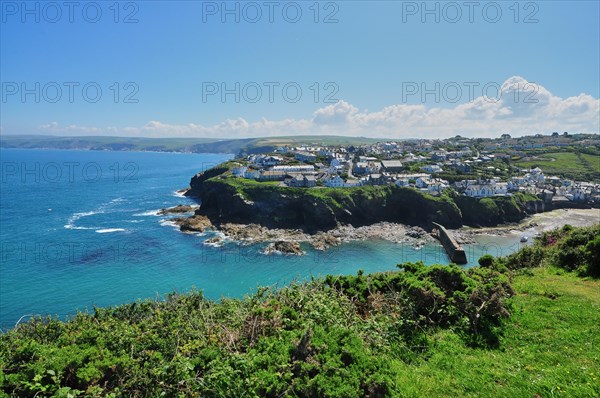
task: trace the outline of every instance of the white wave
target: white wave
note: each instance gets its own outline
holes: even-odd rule
[[[69,218],[67,222],[64,226],[65,229],[80,230],[99,230],[100,228],[85,227],[77,226],[76,222],[85,217],[92,216],[98,214],[104,214],[109,206],[119,203],[127,201],[128,200],[121,197],[118,197],[100,205],[96,210],[85,212],[79,212],[72,214]]]
[[[210,242],[204,241],[203,243],[204,245],[213,247],[218,248],[224,246],[225,242],[224,241]]]
[[[67,224],[63,226],[65,229],[78,230],[93,230],[97,228],[84,227],[81,227],[68,224]]]
[[[125,222],[132,223],[140,223],[145,221],[143,220],[125,220]]]
[[[138,213],[132,215],[135,217],[139,217],[154,216],[159,216],[158,212],[161,210],[159,209],[155,210],[150,210],[142,213]]]
[[[187,190],[178,190],[174,192],[173,191],[173,196],[183,198],[186,196],[184,195]]]
[[[169,220],[170,219],[165,219],[163,220],[162,220],[158,223],[162,226],[167,226],[172,227],[179,230],[179,226],[174,222]]]
[[[81,212],[75,213],[70,217],[69,218],[67,222],[64,226],[65,229],[82,230],[86,230],[97,229],[95,228],[76,226],[75,223],[82,218],[98,214],[102,214],[104,212],[102,211],[92,211],[88,212]]]
[[[122,232],[126,231],[125,229],[121,228],[110,228],[106,229],[99,229],[94,232],[99,233],[107,233],[118,232]]]

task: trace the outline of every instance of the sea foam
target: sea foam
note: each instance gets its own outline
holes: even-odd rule
[[[121,228],[110,228],[106,229],[99,229],[94,232],[99,233],[107,233],[118,232],[122,232],[126,231],[125,229]]]

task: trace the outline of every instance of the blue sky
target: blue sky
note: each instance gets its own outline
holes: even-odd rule
[[[471,10],[461,2],[341,1],[255,2],[155,1],[128,2],[79,2],[71,11],[62,3],[27,2],[28,14],[21,2],[2,1],[1,42],[2,134],[26,133],[71,135],[220,136],[226,137],[298,134],[338,134],[401,137],[424,135],[445,136],[460,132],[473,135],[494,135],[503,129],[516,135],[558,129],[598,133],[600,56],[600,10],[598,1],[476,2]],[[206,89],[224,86],[239,93],[239,103],[231,93],[223,101],[219,92],[208,96]],[[486,93],[494,96],[500,86],[504,91],[497,102],[481,100]],[[39,93],[39,104],[33,94],[21,95],[24,87]],[[527,95],[538,100],[535,106],[522,101]],[[94,103],[95,87],[102,89],[102,96]],[[81,87],[92,83],[86,98]],[[303,91],[297,102],[293,102],[298,87]],[[66,83],[74,86],[72,102]],[[128,94],[137,103],[124,103]],[[269,84],[273,89],[273,99],[269,101]],[[62,90],[58,101],[56,86]],[[225,8],[239,11],[227,14]],[[431,91],[422,97],[422,89]]]

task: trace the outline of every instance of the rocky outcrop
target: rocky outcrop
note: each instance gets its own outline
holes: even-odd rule
[[[223,243],[223,238],[218,236],[215,236],[204,241],[204,244],[208,245],[217,246],[221,246]]]
[[[315,250],[324,250],[330,247],[337,246],[342,242],[341,238],[337,237],[330,233],[321,233],[314,236],[312,240],[312,244]]]
[[[222,166],[218,166],[199,173],[192,177],[190,184],[190,188],[184,193],[185,196],[196,197],[200,197],[202,193],[203,189],[203,183],[209,179],[219,176],[229,170],[228,167]]]
[[[198,206],[183,205],[179,205],[171,208],[164,208],[158,211],[158,215],[178,214],[191,213],[197,210]]]
[[[269,244],[263,251],[263,254],[268,254],[266,255],[275,254],[300,255],[306,254],[302,250],[300,244],[296,242],[282,241],[278,241]]]
[[[170,220],[180,227],[181,232],[202,232],[213,227],[213,225],[210,220],[210,219],[205,216],[201,215],[196,215],[186,218],[175,218]]]

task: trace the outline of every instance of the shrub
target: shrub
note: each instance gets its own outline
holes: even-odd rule
[[[566,225],[559,229],[545,232],[535,241],[534,245],[525,247],[518,252],[510,255],[500,260],[510,269],[517,269],[532,268],[544,265],[553,265],[568,271],[575,271],[581,275],[599,277],[600,247],[600,224],[591,227],[581,228],[575,228],[570,225]]]
[[[492,255],[488,254],[487,254],[479,258],[478,262],[480,266],[485,267],[491,267],[494,263],[494,258]]]

